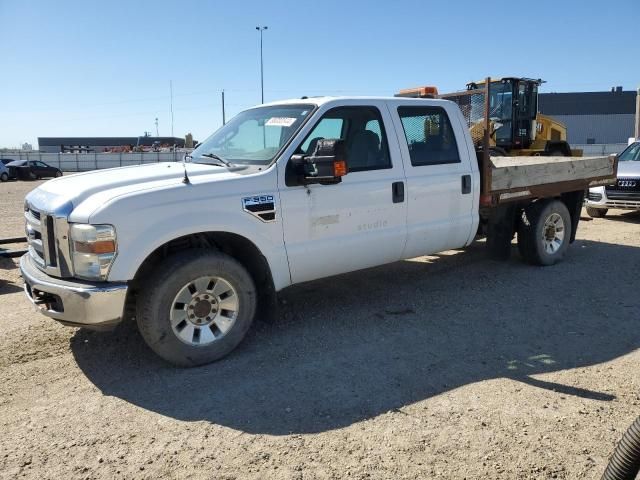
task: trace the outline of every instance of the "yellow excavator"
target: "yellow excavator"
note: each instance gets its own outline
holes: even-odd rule
[[[492,156],[582,156],[582,150],[572,150],[567,141],[567,130],[564,124],[538,112],[538,88],[544,82],[540,79],[506,77],[467,83],[467,90],[439,95],[436,87],[430,86],[402,90],[395,96],[417,98],[440,98],[453,101],[459,105],[469,127],[476,149],[481,152],[485,143],[484,133],[487,126],[489,133],[489,151]]]

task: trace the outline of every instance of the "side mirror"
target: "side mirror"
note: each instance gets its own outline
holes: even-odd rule
[[[330,184],[336,184],[341,182],[341,177],[348,173],[348,165],[346,155],[346,148],[343,140],[335,139],[322,139],[317,142],[315,150],[311,155],[302,155],[298,154],[291,157],[291,161],[295,171],[301,184],[311,184],[316,183],[329,185]]]

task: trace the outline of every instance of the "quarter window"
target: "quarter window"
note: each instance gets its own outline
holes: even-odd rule
[[[398,111],[404,131],[409,151],[412,166],[418,166],[461,163],[455,136],[448,117],[444,109],[440,107],[399,107]]]

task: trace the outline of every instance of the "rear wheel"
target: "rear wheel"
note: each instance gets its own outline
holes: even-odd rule
[[[9,180],[9,177],[7,173],[5,172],[3,172],[0,176],[0,181],[5,182]]]
[[[567,207],[561,202],[556,200],[534,202],[524,210],[518,231],[518,246],[521,254],[527,262],[536,265],[546,266],[555,264],[563,259],[570,242],[572,230],[571,218]]]
[[[594,218],[604,218],[608,211],[608,209],[595,208],[591,207],[586,207],[587,214],[591,217]]]
[[[205,364],[221,358],[233,350],[243,339],[253,320],[256,307],[256,292],[252,278],[243,266],[233,258],[220,252],[195,249],[179,253],[163,261],[161,265],[148,276],[148,282],[141,290],[137,305],[137,320],[139,329],[147,344],[160,356],[169,362],[179,366],[193,366]]]

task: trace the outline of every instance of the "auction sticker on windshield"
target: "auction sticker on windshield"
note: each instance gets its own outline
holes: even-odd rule
[[[281,117],[272,117],[264,124],[267,126],[275,126],[288,127],[292,126],[295,122],[297,118]]]

